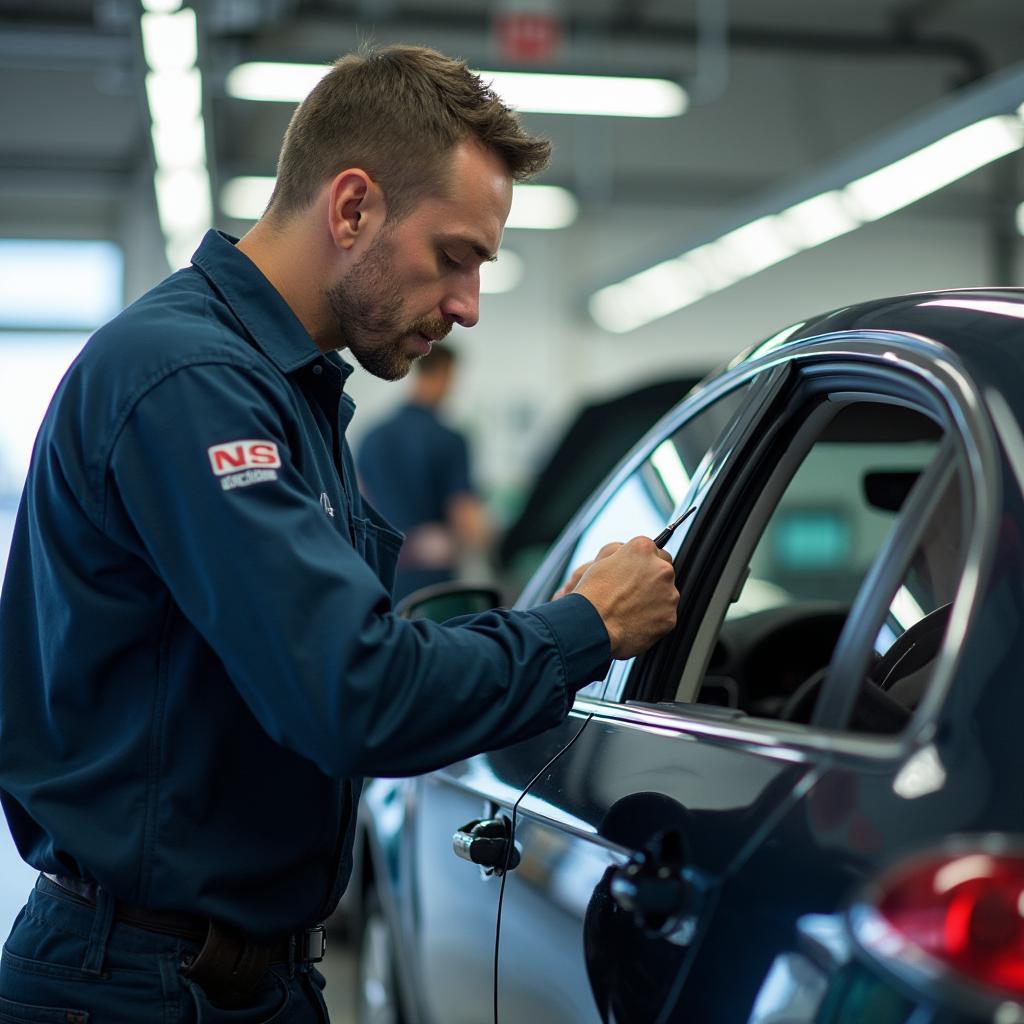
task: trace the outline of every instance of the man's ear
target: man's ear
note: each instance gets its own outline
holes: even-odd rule
[[[339,249],[352,250],[360,240],[369,241],[383,223],[386,215],[382,190],[364,170],[353,168],[340,172],[331,182],[329,192],[329,227],[333,241]]]

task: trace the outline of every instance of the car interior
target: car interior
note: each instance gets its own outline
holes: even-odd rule
[[[731,709],[733,714],[808,723],[853,600],[894,527],[907,499],[938,450],[944,432],[932,419],[905,406],[874,401],[824,402],[811,416],[753,504],[711,600],[672,701]],[[869,732],[899,732],[925,692],[943,637],[963,563],[961,483],[954,472],[921,532],[900,585],[890,596],[885,620],[875,639],[867,674],[849,728]]]

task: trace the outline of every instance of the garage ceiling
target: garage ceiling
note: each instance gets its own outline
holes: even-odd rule
[[[553,137],[557,153],[544,181],[570,186],[580,195],[583,216],[596,215],[611,202],[675,208],[737,203],[881,132],[967,83],[1024,55],[1024,6],[1015,0],[730,0],[564,0],[565,42],[554,70],[673,76],[693,91],[693,106],[684,116],[666,121],[526,115],[530,128]],[[125,191],[152,173],[137,0],[0,0],[0,91],[9,100],[0,107],[0,235],[116,236]],[[211,176],[215,197],[226,179],[239,174],[271,175],[290,107],[232,99],[224,91],[224,76],[238,63],[259,58],[324,63],[363,40],[422,42],[465,57],[473,66],[499,68],[492,35],[493,4],[483,0],[196,0]],[[981,171],[931,201],[962,207],[965,216],[981,216],[989,201],[989,178]],[[706,45],[704,25],[725,17],[729,43],[724,54]],[[246,226],[217,214],[218,226],[239,232]]]

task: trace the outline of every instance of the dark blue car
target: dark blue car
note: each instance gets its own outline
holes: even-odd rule
[[[362,933],[362,1022],[481,1024],[496,1018],[505,1024],[731,1024],[927,1024],[1024,1020],[1024,290],[964,290],[906,296],[849,307],[791,327],[756,346],[689,395],[653,428],[572,520],[516,603],[522,608],[551,598],[572,570],[608,541],[652,534],[691,505],[697,510],[670,540],[681,596],[678,629],[641,658],[614,663],[607,677],[581,692],[565,724],[534,739],[413,780],[376,780],[366,791],[354,891]],[[411,614],[433,614],[421,600]]]

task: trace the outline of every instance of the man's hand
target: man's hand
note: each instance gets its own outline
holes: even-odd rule
[[[602,547],[594,560],[583,563],[576,568],[568,580],[554,595],[552,599],[557,599],[574,591],[584,575],[595,562],[610,556],[624,546],[621,542],[611,542]]]
[[[671,556],[656,547],[650,538],[641,535],[622,545],[606,545],[594,561],[578,568],[562,591],[571,590],[586,597],[599,613],[609,634],[612,658],[625,659],[643,652],[675,627],[679,594],[675,586],[675,575]]]

